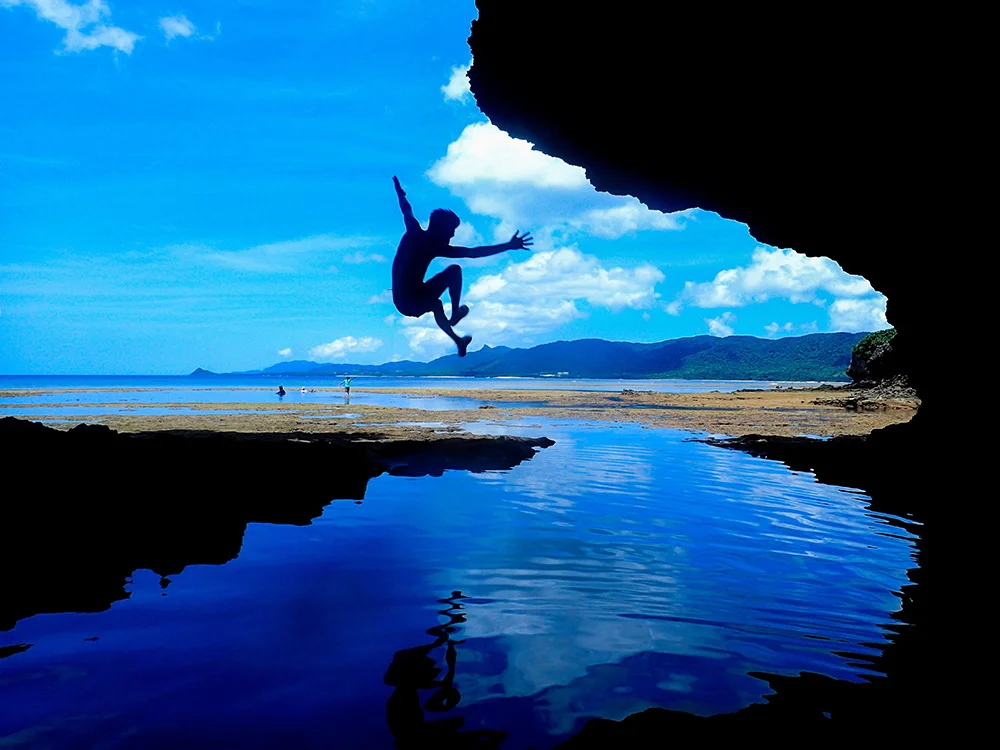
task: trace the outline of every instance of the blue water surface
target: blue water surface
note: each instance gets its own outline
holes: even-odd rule
[[[551,390],[617,391],[627,389],[677,393],[721,391],[726,392],[743,389],[773,389],[777,387],[800,387],[817,386],[818,382],[794,381],[687,380],[679,379],[586,379],[562,377],[418,377],[361,376],[352,378],[352,393],[369,388],[462,389]],[[0,389],[50,389],[135,388],[192,390],[198,388],[226,389],[257,388],[273,391],[280,383],[290,394],[304,388],[338,388],[345,374],[336,376],[236,375],[202,376],[86,376],[0,375]]]
[[[408,664],[406,650],[424,646],[445,681],[449,650],[455,662],[451,686],[419,691],[420,703],[444,702],[446,711],[425,713],[425,721],[461,716],[465,728],[508,732],[503,748],[548,748],[577,731],[590,716],[619,719],[653,705],[705,715],[734,711],[763,699],[770,689],[750,672],[796,675],[804,671],[857,682],[870,675],[913,562],[915,530],[900,519],[869,511],[868,498],[857,490],[827,486],[776,463],[690,441],[689,432],[534,419],[530,423],[480,426],[479,431],[547,435],[557,442],[512,470],[476,474],[454,471],[437,478],[378,477],[370,482],[364,502],[333,501],[309,527],[250,524],[239,557],[221,566],[189,566],[163,589],[155,574],[137,570],[130,584],[131,597],[101,613],[37,615],[0,634],[0,646],[30,642],[30,648],[0,661],[0,745],[19,747],[300,747],[387,748],[400,730],[407,691],[384,682],[391,664]],[[321,471],[323,467],[288,467],[288,492],[294,492],[297,472]]]

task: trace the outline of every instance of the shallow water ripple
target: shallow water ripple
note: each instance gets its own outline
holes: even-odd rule
[[[872,511],[858,490],[825,486],[782,465],[687,440],[681,432],[532,419],[539,427],[481,425],[475,429],[549,435],[557,443],[510,472],[447,472],[440,478],[379,477],[370,483],[363,503],[333,502],[309,528],[250,524],[239,557],[222,566],[190,566],[162,590],[153,576],[136,572],[131,596],[104,613],[49,615],[22,620],[1,642],[34,644],[0,662],[1,738],[47,731],[68,716],[86,716],[85,727],[65,736],[109,747],[149,747],[211,736],[217,746],[278,747],[293,721],[298,743],[338,741],[349,747],[392,747],[387,721],[415,684],[422,705],[441,689],[407,671],[419,652],[446,675],[458,702],[441,716],[461,716],[467,727],[509,732],[506,748],[549,747],[593,717],[618,719],[653,705],[705,715],[735,711],[764,698],[770,687],[751,673],[796,675],[807,671],[857,683],[878,672],[875,659],[885,642],[912,559],[918,526]],[[322,467],[284,467],[293,493],[297,473]],[[387,685],[391,663],[403,677]]]

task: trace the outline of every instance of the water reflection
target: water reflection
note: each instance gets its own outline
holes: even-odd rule
[[[395,688],[387,703],[386,710],[388,726],[400,750],[436,746],[456,747],[456,742],[484,748],[499,748],[507,733],[488,730],[463,730],[465,720],[460,715],[428,721],[424,712],[443,713],[453,710],[461,700],[461,694],[455,685],[457,654],[456,647],[464,643],[451,637],[466,620],[461,601],[464,597],[460,591],[453,591],[451,597],[437,601],[450,606],[438,612],[448,618],[448,622],[431,628],[425,631],[436,639],[430,644],[397,651],[384,679],[385,683]],[[441,669],[429,654],[443,646],[447,647],[443,658],[448,670],[443,678],[438,680]],[[421,707],[420,691],[435,690]]]
[[[67,743],[126,747],[185,746],[210,731],[216,746],[450,747],[503,741],[503,750],[552,747],[594,717],[619,719],[652,706],[704,716],[736,712],[764,703],[777,680],[820,674],[829,683],[863,685],[885,671],[875,662],[893,632],[916,538],[901,519],[872,511],[866,494],[817,483],[810,473],[683,439],[682,433],[531,420],[530,434],[549,434],[557,443],[524,462],[483,468],[483,474],[442,470],[432,480],[397,471],[358,488],[364,504],[336,503],[303,510],[307,528],[239,521],[225,554],[183,559],[227,564],[164,568],[172,580],[166,597],[157,578],[139,576],[130,597],[99,614],[14,617],[0,647],[19,647],[0,663],[0,740],[47,727],[65,716],[90,716],[86,738],[76,729]],[[302,475],[294,492],[283,485],[276,475],[270,502],[287,524],[290,499],[303,499]],[[321,454],[282,465],[318,467],[339,478],[351,465]],[[242,512],[260,493],[261,476],[251,475],[231,507]],[[172,545],[192,517],[181,513],[169,528]],[[32,578],[33,592],[51,590],[60,577]],[[147,558],[150,539],[144,539],[135,564]],[[217,542],[221,530],[213,525],[204,534]],[[78,538],[76,520],[66,537]]]

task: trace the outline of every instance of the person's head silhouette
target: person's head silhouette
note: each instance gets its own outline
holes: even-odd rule
[[[450,240],[454,235],[461,222],[458,216],[450,210],[440,208],[432,211],[429,218],[428,227],[428,233],[443,240]]]

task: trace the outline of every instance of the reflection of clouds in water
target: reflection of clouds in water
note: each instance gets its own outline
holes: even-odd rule
[[[497,675],[462,675],[463,700],[473,702],[497,696],[499,686],[505,696],[531,696],[556,686],[564,686],[584,677],[594,665],[613,664],[642,651],[649,650],[664,654],[681,654],[709,658],[725,644],[719,632],[685,623],[650,622],[597,616],[592,612],[581,612],[548,621],[526,615],[522,619],[514,613],[485,618],[481,627],[466,628],[464,636],[470,639],[466,645],[474,650],[478,633],[497,638],[506,655],[506,668]],[[486,613],[476,612],[476,620]]]
[[[570,436],[560,436],[556,438],[558,450],[548,449],[537,454],[532,460],[530,471],[519,471],[495,475],[479,475],[481,481],[504,486],[505,490],[523,496],[511,501],[526,508],[564,514],[574,507],[576,499],[598,492],[607,495],[624,495],[631,499],[649,497],[653,482],[651,464],[655,459],[654,452],[634,444],[623,446],[608,444],[592,445]]]
[[[876,536],[872,534],[872,526],[896,526],[891,532],[913,540],[914,535],[898,526],[903,521],[869,511],[845,513],[845,503],[863,509],[870,499],[858,490],[820,485],[811,473],[793,471],[779,462],[756,459],[735,451],[700,445],[702,456],[701,491],[722,496],[729,502],[756,507],[757,513],[739,522],[753,529],[748,532],[771,540],[772,551],[842,561],[847,550],[866,550],[865,554],[880,554]]]
[[[885,522],[864,511],[866,496],[818,484],[810,474],[795,474],[781,464],[698,443],[682,443],[676,431],[627,429],[612,433],[574,425],[569,430],[548,425],[541,431],[557,443],[513,471],[478,476],[475,481],[503,494],[504,517],[491,525],[488,543],[447,576],[448,584],[490,601],[475,605],[464,628],[469,647],[488,641],[505,653],[507,667],[493,676],[465,676],[462,690],[470,703],[505,693],[558,703],[552,691],[591,680],[596,665],[614,665],[646,652],[697,662],[687,672],[665,665],[648,687],[660,705],[681,705],[707,679],[720,681],[711,690],[743,691],[732,709],[757,699],[767,688],[744,673],[790,663],[799,668],[854,680],[861,669],[833,650],[872,654],[882,632],[877,624],[900,606],[887,581],[900,568],[901,548],[909,548],[905,536],[876,546],[874,529]],[[650,698],[614,693],[623,706],[639,705]],[[603,706],[593,714],[609,715]]]
[[[508,662],[506,670],[495,678],[463,683],[463,695],[475,701],[495,695],[498,688],[507,696],[527,696],[584,676],[589,665],[616,662],[647,648],[666,653],[711,657],[725,648],[724,635],[718,629],[677,621],[628,619],[618,616],[623,612],[639,611],[681,616],[692,608],[679,582],[684,551],[672,546],[630,542],[630,537],[584,534],[580,537],[555,528],[552,534],[527,545],[515,536],[509,545],[493,551],[499,565],[491,568],[470,568],[450,578],[462,591],[476,591],[489,598],[487,602],[470,606],[462,638],[493,640],[502,644]],[[502,567],[520,560],[524,568]]]

